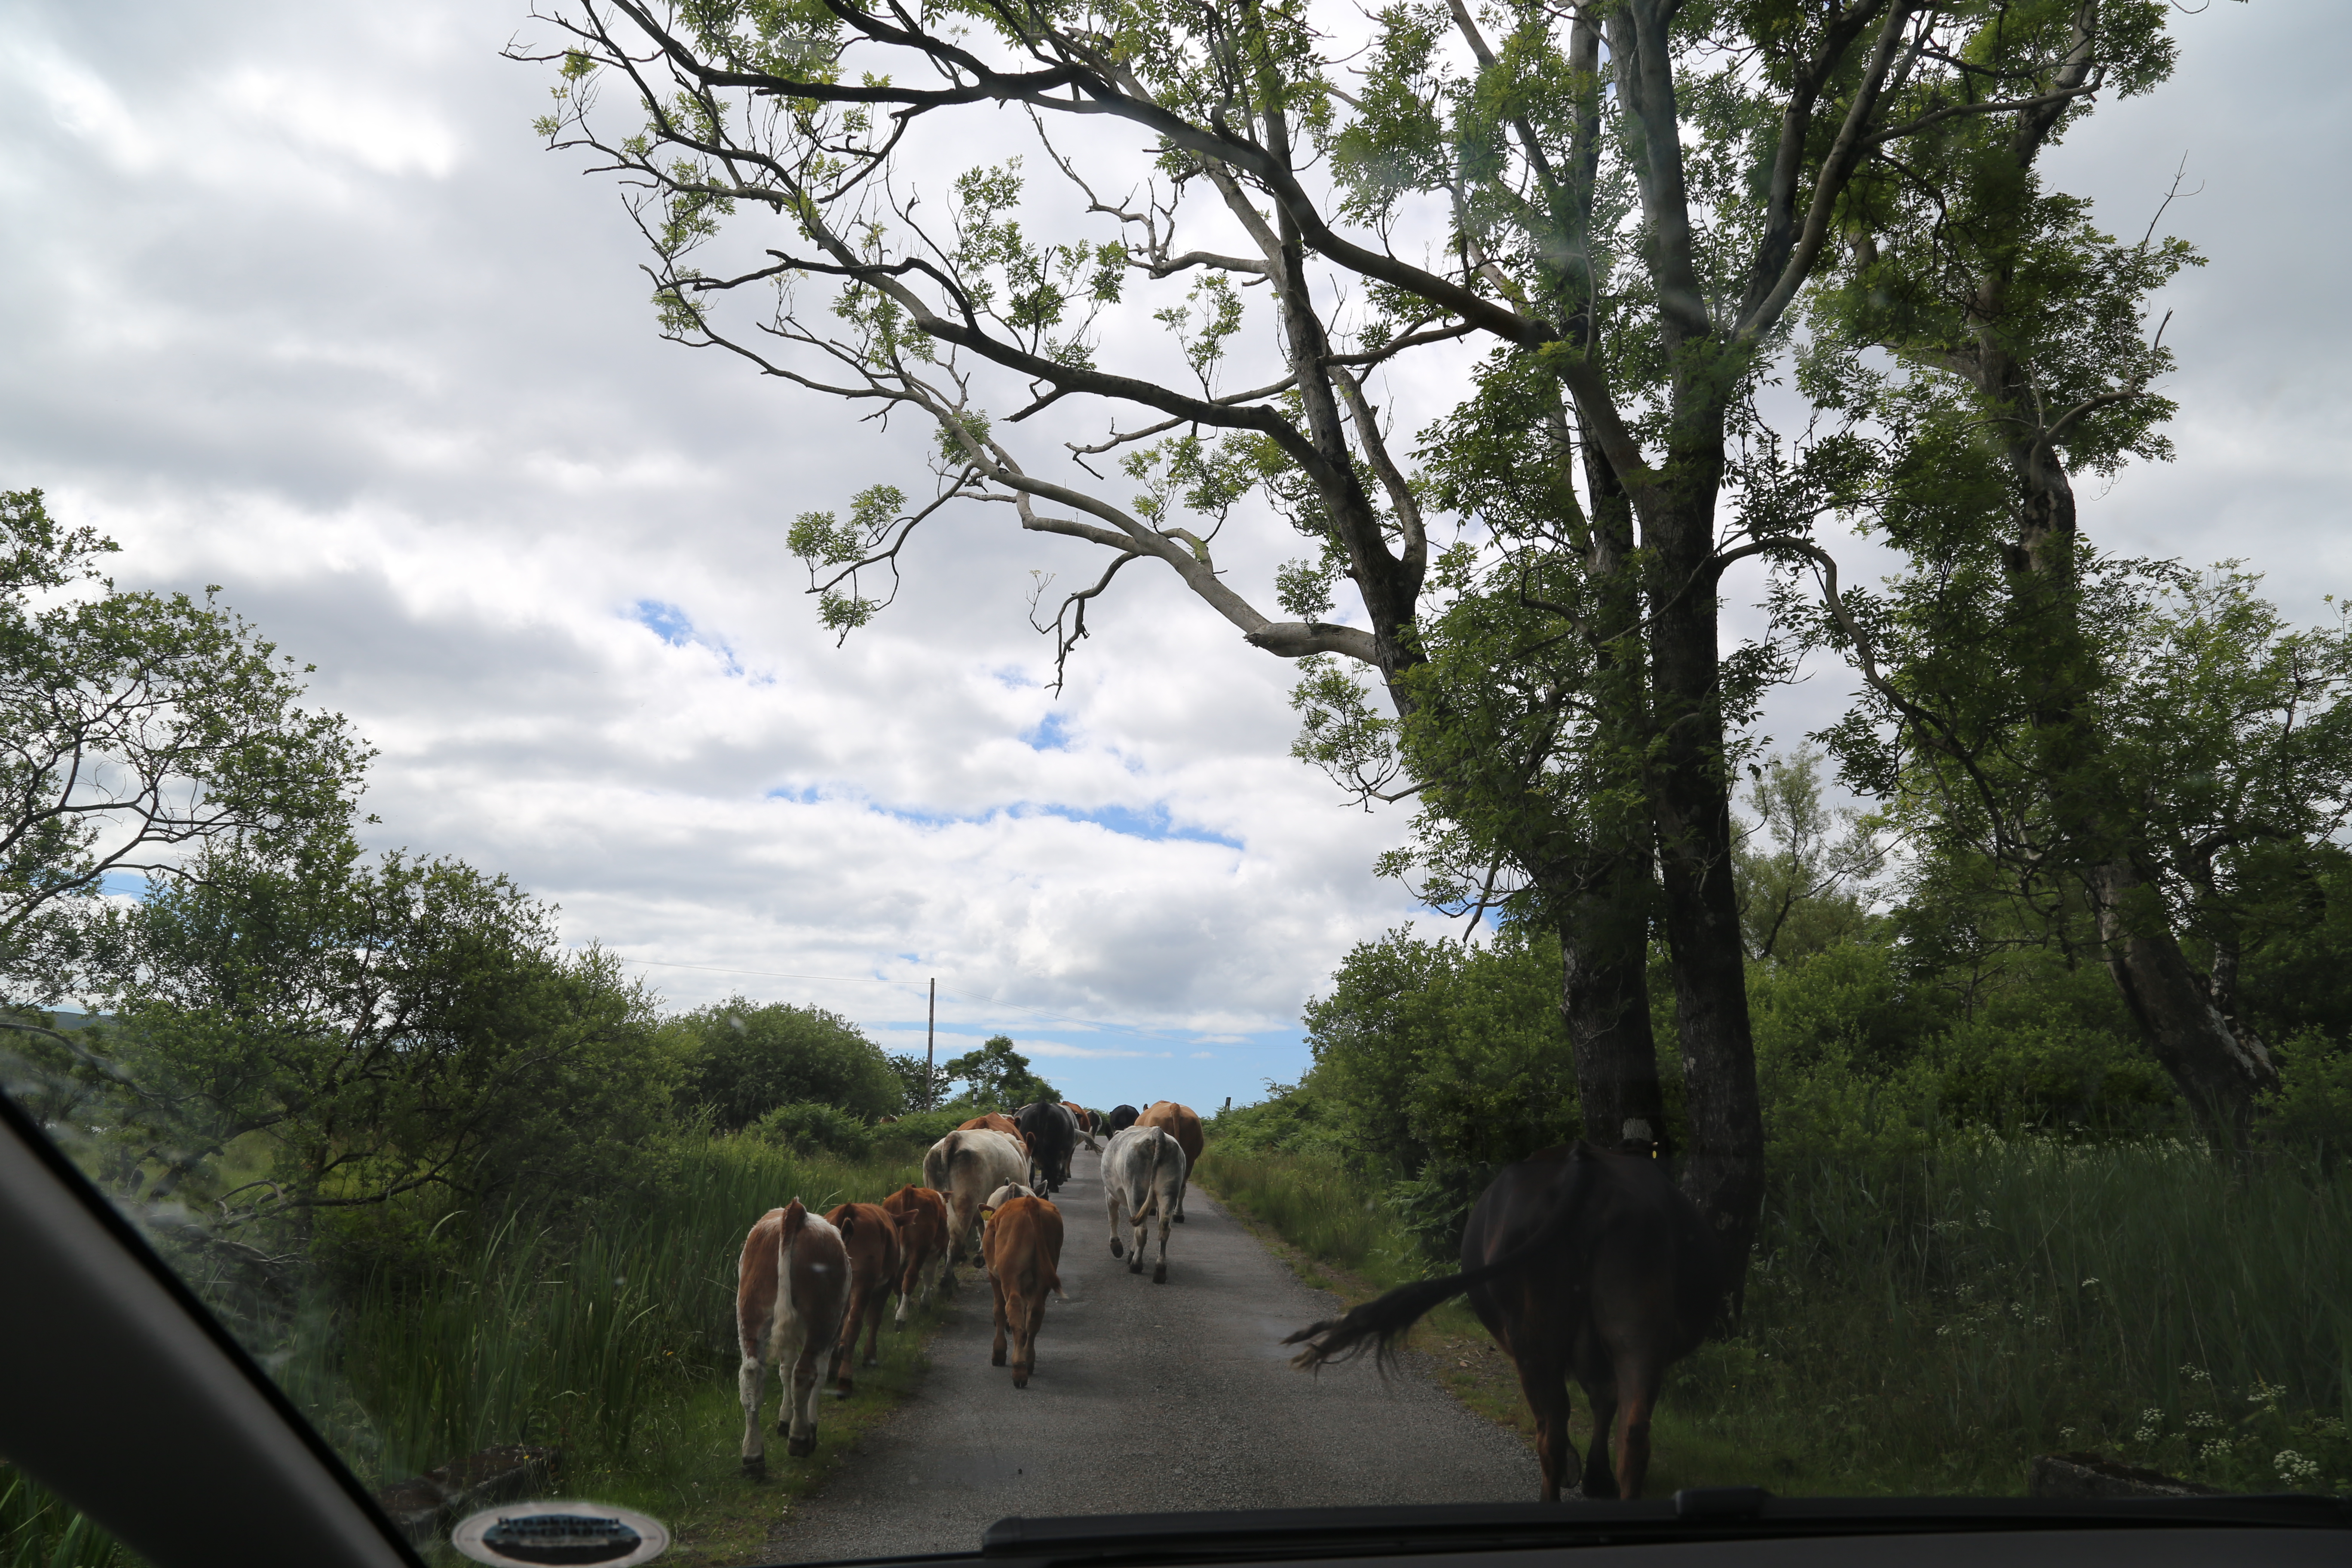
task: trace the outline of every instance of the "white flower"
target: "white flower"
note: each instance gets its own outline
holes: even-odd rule
[[[2315,1462],[2292,1448],[2278,1452],[2274,1458],[2274,1466],[2282,1479],[2292,1485],[2301,1484],[2318,1478],[2321,1468]]]
[[[2217,1461],[2230,1457],[2231,1446],[2227,1439],[2214,1438],[2205,1443],[2200,1449],[2200,1458],[2208,1461]]]
[[[2082,1287],[2086,1289],[2098,1286],[2101,1282],[2097,1277],[2085,1278],[2082,1282]]]

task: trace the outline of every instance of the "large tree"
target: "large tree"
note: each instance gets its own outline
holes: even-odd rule
[[[2142,92],[2168,76],[2174,56],[2158,0],[2046,0],[1997,8],[1965,40],[1967,93],[2000,109],[1935,127],[1914,157],[1874,171],[1845,207],[1837,287],[1822,295],[1822,352],[1809,373],[1819,395],[1866,412],[1885,433],[1891,458],[1870,515],[1916,564],[1885,600],[1847,600],[1828,629],[1861,657],[1872,699],[1837,739],[1849,767],[1867,786],[1928,803],[1940,832],[1993,858],[2026,898],[2086,900],[2108,969],[2147,1043],[2217,1143],[2242,1143],[2257,1096],[2278,1083],[2265,1044],[2231,1018],[2230,942],[2200,974],[2180,939],[2218,930],[2228,865],[2258,846],[2307,840],[2340,816],[2341,764],[2325,723],[2341,678],[2328,640],[2279,637],[2243,587],[2189,586],[2190,616],[2161,611],[2162,570],[2101,557],[2088,541],[2075,479],[2170,453],[2161,427],[2174,407],[2155,387],[2172,358],[2147,318],[2150,293],[2198,258],[2181,242],[2158,237],[2160,210],[2136,240],[2103,232],[2087,200],[2048,185],[2043,157],[2088,108],[2085,89]],[[2170,742],[2145,743],[2162,714]],[[1892,352],[1892,372],[1864,350]]]
[[[301,708],[301,669],[213,599],[119,589],[99,568],[117,546],[88,528],[68,528],[50,516],[41,491],[0,492],[0,1004],[49,1003],[71,989],[82,917],[110,875],[142,873],[171,879],[201,845],[238,840],[282,845],[342,828],[369,753],[339,715]]]
[[[1716,584],[1730,562],[1801,540],[1816,510],[1807,464],[1769,441],[1753,401],[1857,172],[1921,131],[2008,106],[1973,92],[1958,47],[1993,0],[1790,0],[1692,7],[1664,0],[1384,15],[1378,62],[1353,92],[1340,84],[1305,7],[1256,0],[1084,5],[982,0],[916,15],[831,0],[656,6],[632,0],[581,0],[546,16],[562,36],[551,142],[591,149],[635,189],[666,329],[853,406],[923,415],[940,430],[937,490],[916,503],[887,484],[794,528],[829,622],[847,629],[886,604],[860,586],[896,566],[919,525],[956,500],[1006,506],[1024,526],[1098,547],[1102,572],[1048,618],[1061,656],[1086,632],[1086,608],[1130,562],[1156,560],[1258,647],[1286,658],[1336,653],[1370,671],[1393,713],[1412,716],[1430,548],[1422,499],[1390,449],[1362,376],[1442,340],[1474,337],[1545,383],[1570,452],[1546,527],[1580,548],[1595,584],[1578,637],[1639,682],[1639,700],[1607,717],[1638,755],[1647,821],[1576,875],[1604,900],[1644,894],[1654,851],[1672,953],[1692,1141],[1684,1180],[1743,1258],[1762,1197],[1761,1136],[1742,977]],[[1019,106],[1074,194],[1041,238],[1013,166],[925,170],[906,153],[944,116]],[[1219,573],[1211,543],[1253,486],[1265,490],[1320,546],[1276,585],[1296,620],[1275,621]],[[1278,356],[1250,392],[1217,390],[1254,288],[1265,289]],[[1144,423],[1047,457],[1013,427],[1064,417],[1071,403]],[[1619,1014],[1645,922],[1589,921]],[[1107,314],[1149,310],[1139,285],[1174,279],[1184,294],[1152,311],[1169,333],[1104,331]],[[1138,500],[1109,500],[1087,460],[1122,447]],[[1350,581],[1363,626],[1320,619],[1334,577]],[[742,252],[729,226],[748,206],[769,216]],[[1125,142],[1089,130],[1084,153],[1052,128],[1118,123]],[[628,97],[621,125],[597,111],[600,79]],[[724,312],[744,294],[772,303],[747,321]],[[2063,83],[2032,95],[2060,104],[2090,89]],[[1326,153],[1343,159],[1336,186],[1317,170]],[[1138,153],[1155,176],[1129,191]]]

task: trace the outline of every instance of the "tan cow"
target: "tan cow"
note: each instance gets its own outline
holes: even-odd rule
[[[1160,1126],[1173,1137],[1185,1156],[1186,1165],[1184,1178],[1180,1184],[1173,1221],[1184,1223],[1184,1194],[1189,1189],[1189,1177],[1201,1158],[1204,1141],[1200,1117],[1189,1108],[1174,1101],[1162,1100],[1155,1102],[1137,1117],[1135,1126]]]
[[[949,1211],[943,1196],[931,1189],[908,1184],[885,1199],[883,1206],[892,1215],[898,1231],[902,1269],[896,1323],[902,1326],[908,1321],[910,1300],[919,1308],[927,1307],[932,1291],[946,1270],[949,1239]]]
[[[839,1233],[825,1219],[807,1212],[797,1198],[788,1207],[770,1211],[752,1226],[740,1258],[737,1311],[740,1350],[739,1390],[746,1419],[740,1463],[745,1476],[763,1479],[766,1474],[760,1414],[767,1363],[776,1363],[782,1385],[778,1432],[788,1436],[788,1455],[803,1458],[816,1447],[816,1399],[823,1382],[818,1366],[831,1352],[841,1331],[851,1282],[848,1258]]]
[[[1008,1197],[989,1216],[982,1247],[993,1298],[995,1331],[991,1365],[1004,1366],[1009,1363],[1015,1389],[1024,1388],[1034,1367],[1037,1336],[1042,1327],[1047,1294],[1060,1291],[1057,1268],[1064,1230],[1057,1207],[1043,1198],[1026,1194]]]
[[[877,1365],[879,1330],[890,1296],[899,1279],[898,1231],[893,1217],[881,1205],[845,1202],[825,1216],[840,1234],[849,1260],[851,1287],[841,1334],[834,1349],[830,1372],[840,1397],[848,1398],[854,1392],[853,1366],[861,1326],[867,1335],[864,1364]]]
[[[924,1184],[943,1195],[949,1209],[949,1268],[977,1257],[982,1212],[989,1194],[1003,1184],[1025,1183],[1031,1167],[1028,1148],[1017,1139],[994,1131],[958,1129],[942,1139],[926,1152],[923,1164]]]

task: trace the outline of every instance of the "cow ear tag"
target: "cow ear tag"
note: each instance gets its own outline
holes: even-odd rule
[[[517,1501],[478,1512],[459,1522],[451,1531],[451,1546],[467,1559],[488,1564],[600,1564],[609,1568],[632,1568],[659,1556],[671,1544],[668,1531],[658,1521],[635,1510],[593,1502],[567,1501]]]

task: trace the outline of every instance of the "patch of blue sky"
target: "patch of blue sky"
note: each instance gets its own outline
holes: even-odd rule
[[[680,606],[652,599],[639,599],[633,607],[632,617],[672,647],[684,647],[696,640],[691,619]]]
[[[1202,826],[1176,824],[1163,801],[1139,808],[1122,805],[1083,807],[1061,804],[1022,802],[977,813],[958,813],[893,806],[868,802],[864,808],[891,820],[919,827],[935,828],[955,826],[985,826],[1004,817],[1049,816],[1098,826],[1114,833],[1151,842],[1197,842],[1239,850],[1246,847],[1241,840]],[[813,805],[832,798],[818,785],[779,785],[766,792],[765,798],[792,804]]]
[[[1098,826],[1115,833],[1151,841],[1182,841],[1210,843],[1235,849],[1245,847],[1240,840],[1202,827],[1174,824],[1165,803],[1156,802],[1144,810],[1117,805],[1083,809],[1061,805],[1050,805],[1031,808],[1039,813]]]
[[[102,874],[100,880],[100,891],[107,896],[127,896],[143,900],[148,891],[147,875],[140,872],[113,871]]]
[[[1010,689],[1019,689],[1033,688],[1038,684],[1035,679],[1024,668],[1016,665],[1007,665],[989,671],[990,675],[1001,684]]]
[[[1055,711],[1048,714],[1029,731],[1019,736],[1024,743],[1039,752],[1069,750],[1073,740],[1064,715]]]
[[[746,672],[727,643],[700,634],[683,607],[661,600],[638,599],[631,608],[630,618],[647,628],[667,645],[678,647],[700,645],[721,658],[726,674],[741,678]],[[762,677],[761,683],[772,683],[773,676]]]

